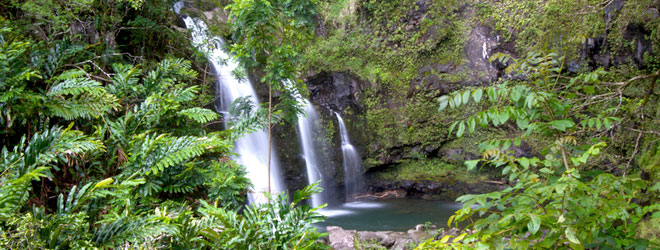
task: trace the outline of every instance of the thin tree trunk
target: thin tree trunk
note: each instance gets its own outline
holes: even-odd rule
[[[272,145],[271,140],[272,139],[271,132],[272,124],[271,126],[272,110],[272,83],[270,83],[269,86],[269,93],[268,114],[268,159],[267,163],[268,173],[268,192],[271,193],[271,154],[272,148],[271,150]],[[270,197],[269,199],[268,198],[270,204]]]

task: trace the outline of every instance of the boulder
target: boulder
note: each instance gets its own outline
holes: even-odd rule
[[[329,226],[325,228],[329,235],[329,243],[332,248],[336,250],[353,249],[359,248],[364,249],[384,249],[401,250],[412,249],[416,245],[434,236],[438,232],[433,225],[428,228],[424,225],[419,224],[413,229],[404,232],[382,231],[367,231],[345,230],[340,227],[334,226]]]
[[[356,230],[345,230],[340,227],[334,226],[329,226],[325,228],[329,236],[329,243],[332,249],[339,250],[351,250],[355,249],[354,246],[354,235],[356,235]]]

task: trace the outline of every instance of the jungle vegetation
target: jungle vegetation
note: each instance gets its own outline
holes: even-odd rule
[[[233,142],[245,132],[293,122],[301,111],[294,92],[306,93],[303,80],[309,71],[348,71],[370,84],[365,93],[366,120],[377,135],[409,135],[401,140],[456,139],[490,128],[507,129],[479,143],[480,158],[465,161],[465,169],[496,169],[511,186],[495,192],[461,196],[457,201],[465,205],[450,219],[450,228],[464,221],[473,232],[425,241],[417,249],[640,249],[660,247],[660,140],[659,56],[649,52],[641,62],[606,68],[587,66],[577,72],[567,71],[567,61],[579,59],[578,50],[589,38],[608,31],[612,38],[612,51],[628,51],[635,45],[625,40],[626,27],[632,23],[643,26],[654,51],[660,50],[660,21],[648,10],[660,8],[656,0],[627,1],[615,22],[604,22],[598,18],[612,1],[592,0],[512,1],[431,1],[430,17],[416,29],[401,24],[420,7],[412,0],[242,0],[213,2],[227,12],[229,28],[218,31],[230,41],[230,49],[246,71],[259,71],[259,87],[268,89],[269,96],[257,118],[232,131],[216,128],[222,117],[213,110],[213,78],[203,54],[189,46],[188,34],[175,28],[180,18],[172,12],[173,1],[147,0],[92,0],[70,1],[34,0],[0,0],[0,236],[0,249],[326,249],[318,240],[324,236],[311,225],[324,219],[303,201],[321,189],[315,184],[289,194],[274,195],[267,204],[246,205],[246,192],[250,185],[243,167],[232,160]],[[411,120],[410,133],[402,133],[384,99],[406,97],[402,90],[428,62],[461,63],[465,34],[473,23],[491,25],[506,38],[518,41],[515,54],[500,53],[489,57],[492,63],[506,64],[507,77],[485,85],[457,86],[447,93],[424,93],[415,95],[407,108],[417,111],[412,115],[446,125],[425,127]],[[516,156],[513,149],[528,139],[535,141],[540,153],[531,157]],[[477,10],[469,17],[461,15],[462,4],[469,4]],[[464,75],[442,75],[443,80],[460,81]],[[430,39],[421,39],[431,29],[436,34]],[[576,14],[583,21],[572,22]]]

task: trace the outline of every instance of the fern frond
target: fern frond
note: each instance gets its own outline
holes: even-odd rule
[[[152,241],[160,235],[166,233],[173,233],[174,229],[169,225],[159,222],[154,219],[147,217],[123,217],[110,223],[106,223],[101,225],[95,229],[92,238],[92,242],[100,246],[111,247],[117,247],[126,242],[137,243],[141,243],[145,241]]]
[[[49,130],[34,135],[29,143],[26,143],[26,137],[22,138],[20,143],[11,153],[4,147],[2,153],[3,159],[0,163],[0,169],[4,170],[0,178],[0,212],[6,212],[15,211],[24,205],[27,200],[28,191],[31,186],[31,181],[45,177],[50,168],[45,166],[51,162],[55,162],[62,158],[61,156],[71,154],[80,154],[91,151],[103,150],[103,146],[100,141],[94,140],[89,137],[84,136],[82,132],[58,127],[54,127]]]
[[[85,93],[89,93],[93,95],[99,96],[104,95],[106,91],[99,82],[86,78],[76,77],[78,78],[68,78],[65,76],[59,75],[67,79],[54,86],[48,91],[47,95],[50,96],[78,95]],[[75,71],[74,73],[68,73],[75,76]]]
[[[50,168],[46,167],[37,167],[22,175],[16,178],[0,178],[0,184],[2,185],[0,188],[0,218],[5,218],[9,217],[14,213],[22,208],[26,203],[29,197],[29,193],[28,193],[32,181],[40,180],[41,178],[46,177],[46,172],[48,172]]]
[[[78,69],[72,69],[74,70],[70,70],[63,72],[59,75],[53,78],[53,79],[61,81],[65,81],[71,79],[81,78],[85,76],[85,71]]]
[[[112,67],[115,74],[112,78],[112,84],[105,87],[109,92],[122,98],[140,93],[142,92],[142,88],[139,84],[139,77],[142,72],[143,71],[136,66],[120,64],[113,64]]]
[[[180,59],[165,59],[161,61],[155,70],[149,72],[145,81],[145,87],[148,89],[155,88],[153,87],[164,88],[170,85],[174,82],[177,81],[192,79],[198,75],[191,67],[191,62],[186,60]]]
[[[194,107],[195,108],[191,108],[179,111],[178,115],[182,115],[187,117],[199,123],[206,123],[215,120],[219,118],[219,115],[215,112],[209,109],[204,108]]]
[[[147,173],[148,174],[156,174],[163,171],[166,168],[175,165],[180,164],[198,156],[199,156],[213,148],[216,140],[206,137],[183,136],[170,141],[164,148],[164,149],[160,155],[156,156],[158,159]]]
[[[197,86],[187,87],[189,88],[180,89],[176,89],[171,93],[174,98],[173,99],[175,102],[180,103],[190,101],[194,99],[197,95],[199,91],[199,87]]]
[[[67,99],[53,99],[48,102],[45,105],[52,115],[60,117],[68,120],[72,120],[80,118],[89,119],[100,116],[104,113],[118,106],[118,101],[114,95],[106,94],[101,96],[97,96],[84,94],[83,95]]]

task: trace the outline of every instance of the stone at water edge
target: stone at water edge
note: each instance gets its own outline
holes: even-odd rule
[[[367,231],[345,230],[340,227],[334,226],[329,226],[325,228],[329,235],[329,243],[332,248],[336,250],[342,250],[355,249],[355,235],[357,239],[364,247],[368,245],[370,250],[371,249],[382,247],[386,249],[401,250],[409,249],[408,246],[413,246],[433,237],[438,232],[435,226],[427,227],[421,224],[405,232],[381,231]]]
[[[354,240],[353,236],[358,232],[355,230],[345,230],[340,227],[334,226],[329,226],[325,228],[329,236],[329,243],[333,250],[351,250],[355,249],[354,246]]]

